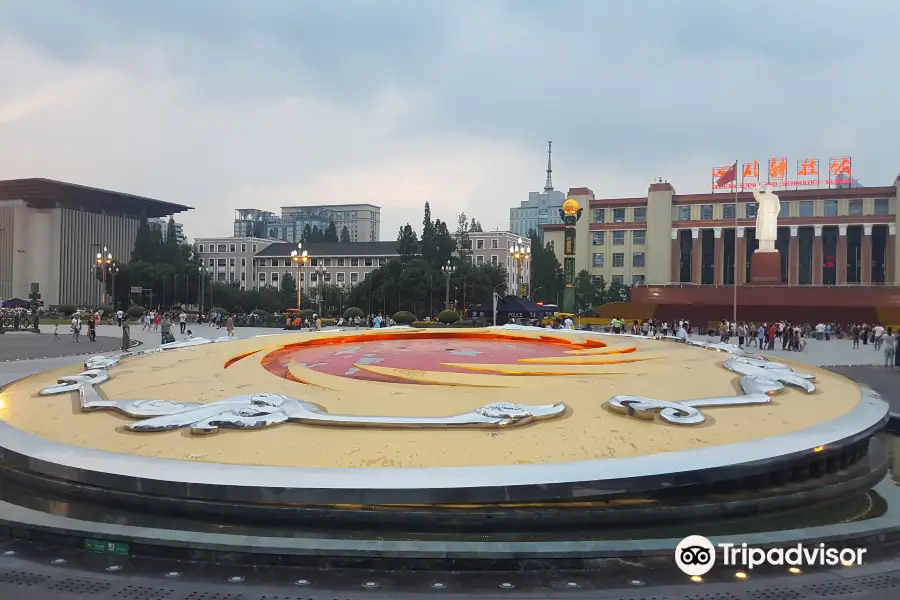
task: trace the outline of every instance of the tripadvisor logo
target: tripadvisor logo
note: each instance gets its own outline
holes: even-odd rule
[[[684,538],[677,546],[675,552],[676,564],[682,572],[690,576],[701,576],[709,572],[715,565],[718,559],[722,566],[754,568],[761,565],[780,566],[833,566],[842,565],[849,566],[863,564],[866,548],[842,548],[828,547],[823,543],[805,546],[800,544],[783,548],[762,549],[745,544],[723,543],[715,545],[705,537],[696,535]]]

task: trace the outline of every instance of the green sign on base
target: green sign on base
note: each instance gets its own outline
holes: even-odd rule
[[[128,556],[130,553],[129,548],[129,544],[125,543],[121,543],[99,540],[85,539],[84,547],[85,551],[104,554],[111,554],[119,556]]]

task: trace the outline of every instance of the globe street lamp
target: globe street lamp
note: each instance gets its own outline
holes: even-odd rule
[[[102,284],[101,305],[106,306],[107,291],[106,288],[106,270],[112,263],[113,258],[111,252],[110,254],[106,246],[104,246],[102,253],[96,253],[96,263],[101,269]]]
[[[298,241],[297,250],[292,250],[290,254],[292,260],[297,266],[297,309],[301,310],[302,293],[301,289],[302,269],[308,259],[308,254],[306,250],[302,250],[302,243]]]
[[[455,270],[455,267],[448,260],[446,265],[442,266],[442,271],[445,275],[446,279],[445,292],[446,292],[445,305],[446,303],[445,309],[448,310],[450,309],[450,278],[452,274]]]
[[[522,297],[526,296],[523,289],[523,266],[530,258],[531,248],[524,245],[522,238],[519,238],[516,244],[513,245],[510,250],[512,257],[516,263],[516,284]]]

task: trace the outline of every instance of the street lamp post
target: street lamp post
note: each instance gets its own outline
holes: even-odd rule
[[[118,275],[119,269],[114,262],[112,263],[110,271],[112,276],[112,309],[114,314],[116,311],[116,285],[115,280],[117,273]]]
[[[317,286],[319,306],[318,314],[321,318],[322,312],[322,308],[324,297],[325,289],[324,291],[325,275],[328,272],[324,266],[319,266],[315,271],[317,274]]]
[[[445,309],[448,310],[450,309],[450,278],[455,269],[448,259],[446,266],[445,264],[442,268],[442,271],[445,275],[446,279],[445,292],[446,293],[445,304],[446,304]]]
[[[492,292],[493,312],[493,326],[496,327],[497,325],[497,314],[498,302],[500,298],[499,294],[496,292],[497,288],[506,285],[502,283],[494,287]]]
[[[106,284],[106,271],[112,263],[113,256],[108,250],[104,245],[102,253],[96,253],[96,263],[101,269],[102,288],[101,299],[101,306],[106,306],[107,295]]]
[[[523,290],[523,267],[525,262],[530,259],[531,248],[524,245],[522,238],[519,238],[516,244],[513,245],[510,250],[512,257],[516,264],[516,280],[515,284],[519,290],[519,295],[526,298],[525,290]]]
[[[292,260],[297,266],[297,309],[301,311],[302,293],[301,281],[302,279],[302,268],[308,259],[308,254],[306,250],[302,250],[302,243],[298,241],[297,250],[292,250],[290,254]]]

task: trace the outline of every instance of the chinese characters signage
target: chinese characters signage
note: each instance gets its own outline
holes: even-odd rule
[[[712,171],[712,191],[720,190],[751,189],[770,184],[774,188],[787,189],[818,188],[826,186],[850,185],[852,175],[850,156],[830,157],[827,163],[827,170],[820,169],[820,160],[816,158],[803,158],[793,163],[789,162],[787,157],[778,157],[770,158],[762,164],[756,160],[744,163],[738,171],[739,179],[721,185],[716,182],[731,169],[733,165],[714,167]]]

